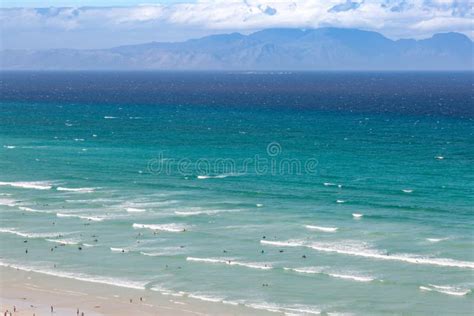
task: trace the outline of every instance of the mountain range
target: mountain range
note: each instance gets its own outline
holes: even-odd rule
[[[156,42],[103,49],[4,50],[0,51],[0,66],[2,70],[230,70],[234,71],[257,70],[267,71],[280,70],[473,70],[474,42],[461,33],[445,33],[435,34],[431,38],[419,40],[409,39],[391,40],[376,32],[353,29],[327,28],[317,29],[267,29],[247,35],[237,33],[214,35],[182,42]]]

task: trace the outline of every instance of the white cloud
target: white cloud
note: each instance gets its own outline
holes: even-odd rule
[[[177,29],[181,32],[198,29],[208,32],[219,32],[238,31],[245,32],[272,27],[294,27],[305,28],[325,26],[346,27],[356,27],[380,32],[391,38],[408,37],[425,37],[440,31],[459,31],[473,37],[473,6],[469,0],[315,0],[266,1],[262,0],[236,0],[232,1],[214,0],[201,0],[197,2],[154,5],[142,5],[130,7],[89,7],[33,9],[35,8],[0,9],[0,21],[3,32],[33,31],[38,33],[55,32],[91,32],[92,36],[96,30],[106,30],[113,32],[136,30],[146,30],[151,34],[154,30]]]

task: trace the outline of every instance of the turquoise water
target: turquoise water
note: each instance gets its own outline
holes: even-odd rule
[[[474,190],[472,168],[474,157],[473,122],[465,117],[414,114],[330,111],[311,109],[232,107],[158,104],[154,105],[54,102],[22,102],[5,100],[0,105],[0,159],[1,263],[53,274],[216,301],[222,301],[291,314],[342,313],[357,314],[471,314],[474,306],[473,196]]]

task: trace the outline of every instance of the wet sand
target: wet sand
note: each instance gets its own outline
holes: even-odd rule
[[[236,306],[219,303],[205,302],[187,297],[177,297],[164,295],[157,292],[125,288],[58,277],[6,267],[0,267],[0,311],[2,316],[7,309],[14,315],[28,316],[57,315],[76,315],[79,308],[79,315],[89,316],[110,315],[118,316],[127,315],[178,315],[274,315],[276,314],[252,309],[242,306]],[[13,306],[16,306],[17,312],[13,312]],[[51,315],[51,305],[55,312]]]

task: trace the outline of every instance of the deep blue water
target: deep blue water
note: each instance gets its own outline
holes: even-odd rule
[[[31,102],[55,102],[110,105],[122,104],[135,105],[139,104],[158,105],[189,105],[222,106],[229,108],[251,107],[251,111],[285,109],[291,111],[314,110],[353,112],[419,114],[426,115],[441,115],[472,118],[474,113],[472,88],[474,80],[473,72],[444,73],[440,72],[389,72],[383,73],[369,72],[365,73],[353,72],[301,73],[268,73],[182,72],[174,73],[160,72],[2,72],[0,90],[3,101]]]

